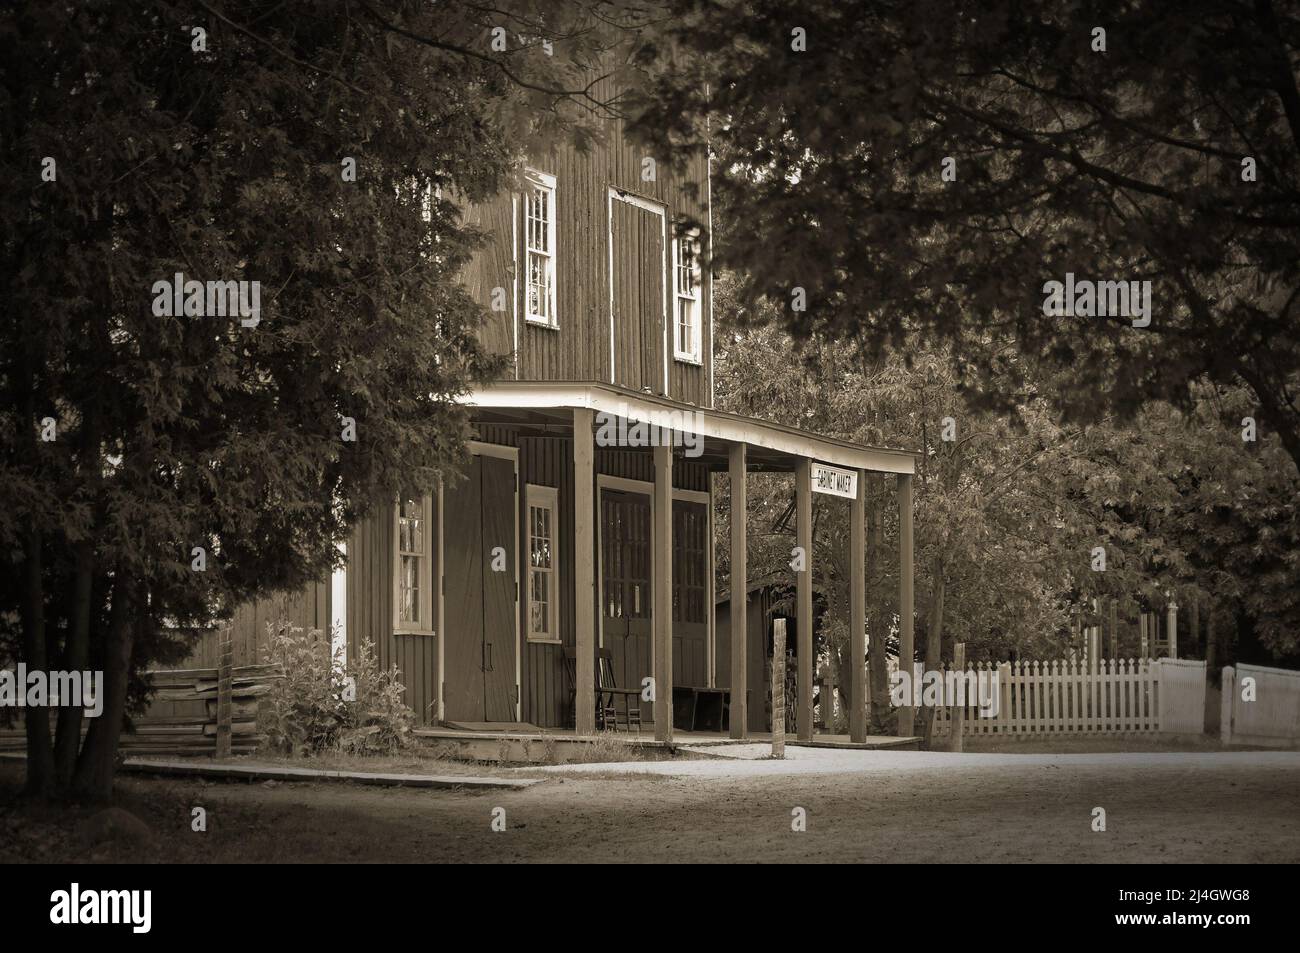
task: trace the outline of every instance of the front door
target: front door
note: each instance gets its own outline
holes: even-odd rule
[[[502,722],[516,722],[516,612],[515,471],[512,460],[475,454],[466,469],[466,480],[446,489],[444,504],[445,607],[444,611],[446,720]]]
[[[651,527],[649,495],[602,488],[600,537],[603,646],[609,651],[618,687],[640,687],[652,671],[653,645],[651,606]],[[649,722],[652,712],[643,709],[643,717]]]

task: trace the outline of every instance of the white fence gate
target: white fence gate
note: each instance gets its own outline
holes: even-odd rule
[[[1205,705],[1207,681],[1206,663],[1202,661],[1164,658],[1156,661],[1158,673],[1159,729],[1162,733],[1183,734],[1202,734],[1205,729]]]
[[[1222,743],[1280,747],[1300,744],[1300,672],[1245,664],[1223,668],[1220,730]],[[1254,680],[1252,685],[1243,681],[1248,678]]]
[[[1204,661],[1178,660],[1116,659],[1099,661],[1095,670],[1085,662],[1072,660],[1032,661],[967,666],[967,675],[975,673],[977,684],[996,685],[997,704],[986,704],[987,716],[981,712],[981,699],[975,691],[967,690],[963,727],[963,736],[991,734],[1020,735],[1134,733],[1177,733],[1200,734],[1204,731],[1205,669]],[[936,711],[935,735],[947,735],[951,729],[951,710],[943,706]],[[985,702],[993,702],[985,687]],[[923,666],[917,664],[918,680]],[[945,685],[949,676],[944,670]]]

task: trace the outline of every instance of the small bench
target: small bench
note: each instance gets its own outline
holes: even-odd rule
[[[675,729],[685,731],[721,732],[729,730],[730,688],[673,686],[673,717]]]

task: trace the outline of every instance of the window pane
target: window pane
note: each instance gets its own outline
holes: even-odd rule
[[[399,573],[399,619],[404,622],[419,622],[419,592],[420,560],[417,556],[402,555]]]

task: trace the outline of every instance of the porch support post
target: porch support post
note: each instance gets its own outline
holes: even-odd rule
[[[813,632],[813,555],[811,461],[807,458],[797,460],[796,477],[797,545],[803,553],[803,570],[796,573],[797,677],[797,735],[800,740],[811,741],[813,733],[813,679],[816,673]]]
[[[731,664],[729,717],[730,721],[729,733],[731,738],[742,739],[747,737],[748,718],[747,705],[748,640],[747,627],[747,528],[746,443],[737,443],[729,447],[730,504],[730,646]]]
[[[654,470],[654,494],[652,544],[653,557],[652,592],[654,642],[654,720],[656,741],[671,742],[673,737],[673,668],[672,611],[672,446],[655,446],[653,450]]]
[[[866,668],[865,601],[865,527],[866,471],[859,470],[857,474],[857,493],[851,502],[850,563],[850,654],[852,659],[849,718],[850,740],[855,743],[863,743],[866,737],[866,703],[867,689]]]
[[[575,408],[573,449],[574,461],[575,550],[574,567],[575,602],[575,732],[581,736],[595,733],[595,662],[596,640],[595,608],[596,604],[595,575],[595,497],[593,410]]]
[[[914,697],[921,687],[913,684],[915,668],[914,659],[914,586],[913,573],[914,551],[913,520],[913,478],[911,474],[900,474],[898,485],[900,532],[899,546],[900,558],[899,602],[899,670],[905,673]],[[900,706],[898,713],[898,736],[912,736],[914,731],[914,707],[910,706]]]

